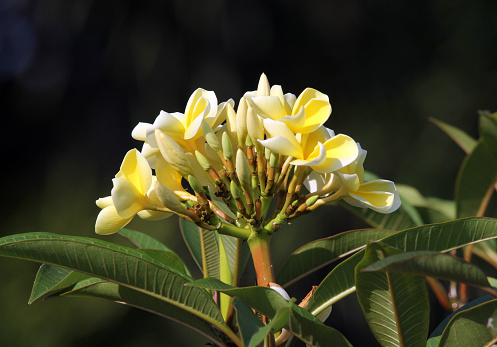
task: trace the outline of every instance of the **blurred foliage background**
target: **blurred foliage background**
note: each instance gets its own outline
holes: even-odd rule
[[[0,4],[0,111],[2,122],[2,234],[43,231],[94,237],[94,221],[99,210],[93,201],[110,193],[111,181],[128,149],[141,146],[129,136],[137,122],[152,122],[161,110],[182,112],[191,93],[199,87],[215,91],[220,102],[232,98],[237,102],[246,90],[255,90],[260,74],[265,71],[271,84],[282,84],[284,92],[298,93],[311,86],[329,95],[334,112],[326,125],[339,133],[347,133],[368,150],[366,169],[395,182],[413,185],[426,195],[452,199],[455,178],[464,153],[427,119],[433,116],[477,135],[477,109],[497,111],[497,2],[493,0],[413,1],[308,0],[236,1],[177,1],[3,0]],[[111,303],[81,299],[55,299],[26,305],[38,264],[1,258],[0,263],[0,344],[6,346],[174,346],[203,345],[204,341],[181,326],[143,312]],[[290,252],[309,241],[366,225],[338,207],[325,207],[276,233],[273,244],[276,270]],[[374,345],[353,295],[336,305],[327,323],[343,332],[355,346]],[[183,244],[175,218],[160,222],[133,221],[129,228],[146,231],[179,252],[187,263],[195,267]],[[326,268],[289,290],[290,295],[300,299],[329,272]],[[254,275],[247,271],[245,286],[254,284]],[[434,308],[434,320],[440,321],[444,313]],[[123,242],[117,236],[110,236],[108,241]]]

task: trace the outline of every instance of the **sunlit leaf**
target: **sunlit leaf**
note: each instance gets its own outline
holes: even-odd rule
[[[347,256],[363,248],[368,241],[373,241],[381,239],[394,233],[395,231],[375,229],[363,229],[359,230],[354,230],[342,233],[326,238],[314,241],[302,246],[293,253],[283,266],[277,276],[276,282],[285,287],[290,285],[305,276],[337,260]]]
[[[382,242],[403,252],[422,250],[429,250],[439,252],[444,252],[482,241],[497,238],[497,220],[490,218],[468,218],[447,222],[422,226],[402,231],[381,240]],[[319,313],[335,302],[355,291],[354,271],[355,267],[363,257],[363,251],[358,252],[335,267],[321,283],[312,297],[309,303],[308,310],[315,314]]]
[[[429,305],[428,294],[424,278],[400,273],[392,273],[388,271],[376,272],[363,272],[363,270],[380,260],[402,251],[379,243],[372,243],[366,247],[363,258],[356,268],[355,273],[358,300],[363,310],[366,320],[377,340],[383,346],[423,346],[428,336],[429,322]]]
[[[476,140],[458,128],[441,121],[434,118],[430,118],[430,120],[449,136],[455,142],[467,153],[470,153],[476,145]]]
[[[216,304],[207,291],[199,288],[184,286],[191,279],[172,267],[167,266],[144,252],[95,239],[71,236],[65,236],[47,233],[30,233],[4,237],[0,239],[0,255],[10,257],[35,261],[61,266],[93,276],[111,281],[153,297],[185,310],[214,325],[234,339],[238,339],[226,325]]]
[[[491,288],[491,287],[484,272],[475,265],[467,262],[460,258],[447,254],[431,251],[412,251],[399,254],[392,255],[376,262],[362,269],[363,272],[380,271],[386,271],[394,273],[401,273],[422,276],[428,276],[446,280],[461,282],[472,285],[485,288]]]

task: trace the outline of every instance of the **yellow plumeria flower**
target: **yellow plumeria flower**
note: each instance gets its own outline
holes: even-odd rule
[[[246,97],[254,108],[257,114],[261,117],[279,121],[285,123],[293,133],[310,133],[315,131],[327,121],[331,113],[331,107],[328,96],[312,88],[305,89],[297,98],[292,94],[283,94],[282,87],[277,85],[270,88],[270,95],[261,95],[253,96],[247,95]]]
[[[97,218],[96,225],[96,233],[101,234],[110,234],[116,232],[130,222],[133,217],[137,214],[146,219],[160,219],[168,217],[170,213],[162,211],[157,211],[157,207],[163,208],[158,199],[152,187],[154,179],[151,169],[147,161],[141,153],[137,150],[133,149],[126,154],[120,169],[113,181],[114,186],[109,197],[97,200],[97,205],[103,209]],[[168,169],[161,169],[162,172]],[[177,182],[172,181],[174,185]]]
[[[217,105],[217,98],[214,92],[199,88],[189,98],[184,114],[178,112],[170,113],[162,111],[151,126],[148,126],[146,130],[146,140],[151,147],[158,148],[157,141],[155,137],[155,129],[160,129],[188,151],[194,152],[196,145],[195,141],[199,139],[202,135],[201,126],[207,126],[213,129],[217,128],[225,119],[226,115],[225,109],[226,103],[232,104],[233,100]]]
[[[270,134],[271,138],[259,141],[263,146],[281,155],[290,156],[296,158],[290,164],[298,166],[309,166],[317,172],[324,173],[335,171],[351,163],[357,158],[358,152],[358,148],[355,141],[348,136],[341,134],[336,136],[333,131],[322,126],[311,133],[295,135],[286,124],[281,122],[270,119],[263,119],[265,130]]]
[[[325,200],[334,201],[341,198],[351,205],[363,208],[368,208],[381,213],[391,213],[398,209],[401,205],[401,201],[397,190],[394,183],[388,180],[378,180],[366,181],[364,178],[364,170],[363,165],[367,152],[357,144],[359,151],[356,160],[331,174],[330,173],[321,175],[312,172],[307,178],[305,183],[310,192],[322,195],[332,192],[338,192]]]

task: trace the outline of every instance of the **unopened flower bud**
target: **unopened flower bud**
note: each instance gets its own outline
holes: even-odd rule
[[[159,148],[162,155],[167,162],[181,175],[185,177],[189,175],[193,175],[193,170],[189,161],[184,151],[174,140],[159,129],[156,129],[155,132]]]
[[[248,191],[250,190],[251,180],[251,175],[248,161],[246,156],[241,149],[238,149],[236,159],[236,170],[238,178],[243,188]]]
[[[156,194],[162,204],[169,209],[173,211],[177,212],[181,214],[187,214],[188,212],[181,202],[179,198],[169,189],[158,181],[155,182],[155,188]]]
[[[206,171],[210,169],[211,168],[211,164],[207,158],[201,153],[199,151],[195,151],[195,155],[198,162],[202,168]]]
[[[311,197],[306,200],[306,206],[309,207],[313,205],[314,205],[314,204],[319,198],[319,196],[317,195],[315,195]]]
[[[231,181],[230,185],[230,189],[232,197],[235,199],[240,199],[241,193],[240,195],[240,191],[235,181]]]
[[[248,134],[247,129],[247,117],[248,105],[246,100],[243,96],[240,100],[236,115],[236,129],[238,137],[238,142],[241,146],[242,145],[244,144],[244,140],[247,134]]]
[[[257,90],[257,96],[269,96],[270,94],[270,85],[266,75],[263,72],[262,75],[260,77]]]
[[[249,107],[249,108],[247,112],[247,129],[248,133],[254,142],[258,140],[264,140],[264,131],[263,124],[259,118],[254,111],[252,107]]]
[[[227,159],[228,160],[232,158],[233,156],[233,149],[230,137],[229,137],[228,133],[224,132],[222,136],[222,142],[223,154],[226,160]]]
[[[213,150],[217,152],[221,151],[221,146],[218,139],[213,130],[206,121],[202,121],[201,126],[201,131],[207,143]]]
[[[188,176],[188,181],[190,185],[195,192],[199,194],[205,194],[203,187],[199,181],[193,176],[189,175],[191,176]]]

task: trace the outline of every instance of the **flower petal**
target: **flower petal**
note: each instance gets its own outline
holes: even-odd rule
[[[301,108],[297,114],[293,115],[288,115],[279,119],[279,121],[285,123],[288,127],[294,134],[297,133],[302,133],[301,129],[303,128],[306,122],[306,112],[303,106]]]
[[[270,119],[263,119],[264,127],[271,137],[278,137],[280,136],[285,138],[291,143],[293,148],[298,148],[300,153],[298,158],[302,160],[302,148],[300,144],[297,140],[295,134],[289,129],[287,125],[281,122]]]
[[[132,137],[137,140],[142,141],[146,141],[146,136],[148,127],[152,126],[152,124],[148,123],[139,122],[135,127],[132,132]]]
[[[152,181],[152,172],[147,160],[145,158],[138,150],[134,149],[129,151],[128,152],[124,159],[119,172],[115,177],[123,177],[134,185],[141,195],[145,195],[151,185]]]
[[[305,133],[314,131],[325,123],[328,119],[331,113],[331,106],[328,101],[317,99],[311,99],[305,107],[305,111],[306,115],[305,124],[299,132]]]
[[[322,165],[326,159],[327,152],[323,144],[319,142],[318,143],[314,152],[312,153],[318,153],[318,155],[313,157],[314,158],[309,158],[302,160],[295,160],[291,162],[292,165],[301,166],[309,166],[313,167]]]
[[[278,137],[273,137],[269,139],[263,140],[258,140],[262,145],[272,151],[279,154],[288,156],[292,156],[296,158],[302,158],[302,152],[300,146],[295,146],[295,144],[286,138],[282,136],[276,136]]]
[[[312,170],[310,174],[308,175],[304,181],[304,184],[310,193],[313,193],[319,190],[327,183],[332,179],[333,179],[333,174],[331,173],[322,174]]]
[[[393,182],[386,180],[376,180],[363,183],[357,191],[349,192],[350,198],[344,198],[347,202],[355,206],[364,207],[368,207],[380,213],[392,213],[400,207],[401,201],[397,190]]]
[[[257,96],[251,98],[251,102],[257,114],[263,118],[268,118],[272,119],[277,120],[287,115],[286,110],[279,97],[275,96]]]
[[[171,114],[163,111],[161,111],[159,115],[154,122],[152,126],[148,127],[146,131],[146,139],[149,144],[154,148],[158,148],[158,146],[155,135],[155,130],[160,129],[164,132],[168,133],[168,135],[174,138],[183,138],[185,130],[185,127],[183,123],[180,119],[185,117],[181,114]],[[181,117],[177,116],[181,115]]]
[[[173,213],[159,211],[149,210],[142,210],[137,213],[140,218],[151,221],[160,220],[170,217]]]
[[[128,218],[124,218],[120,217],[113,205],[111,205],[102,209],[97,217],[95,225],[95,233],[102,235],[107,235],[112,234],[116,232],[128,224],[132,219],[132,217]]]
[[[295,102],[292,113],[297,112],[302,106],[306,107],[307,104],[313,99],[319,99],[324,101],[329,102],[329,99],[327,95],[320,92],[315,89],[311,88],[306,88],[299,96]]]
[[[358,148],[355,141],[351,138],[345,135],[340,134],[325,142],[324,146],[326,149],[326,160],[318,167],[312,167],[319,172],[333,172],[351,163],[357,158],[358,152]],[[315,150],[309,157],[310,158],[318,155]]]
[[[119,177],[112,179],[114,187],[111,191],[111,195],[114,203],[115,208],[117,212],[121,218],[131,218],[139,211],[145,208],[146,203],[144,198],[132,183],[124,178]]]

